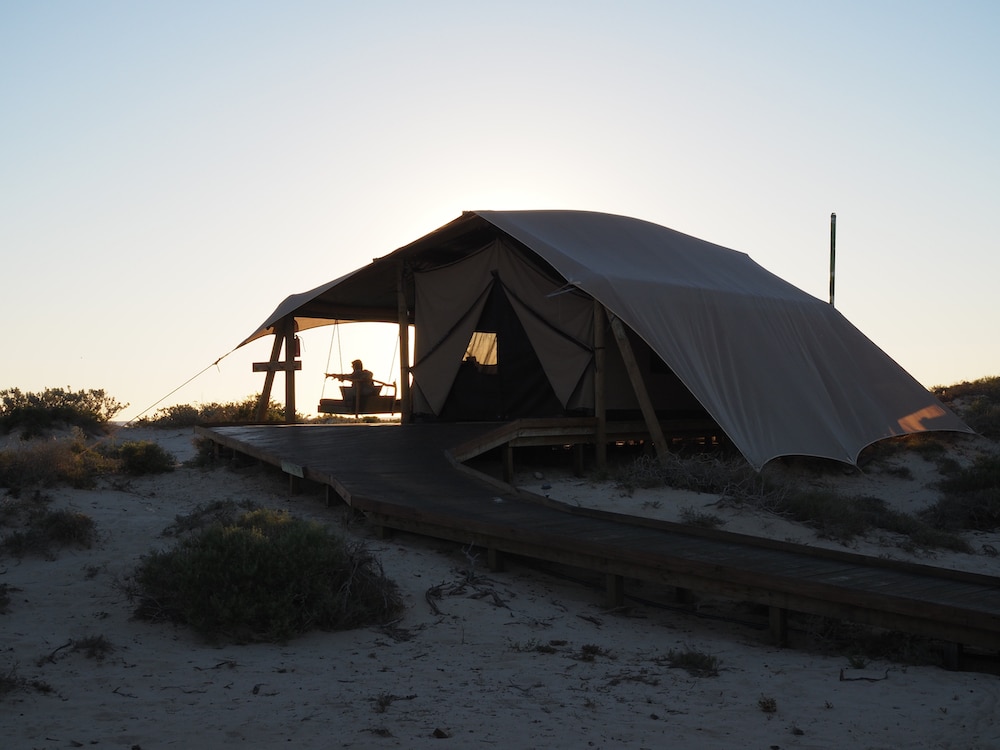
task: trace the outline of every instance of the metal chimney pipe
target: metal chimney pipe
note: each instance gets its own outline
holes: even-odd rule
[[[835,291],[835,272],[836,250],[836,213],[831,213],[830,222],[830,266],[829,289],[829,304],[834,307]]]

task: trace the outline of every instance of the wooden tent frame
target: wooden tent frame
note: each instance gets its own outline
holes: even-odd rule
[[[610,330],[623,360],[630,383],[638,401],[644,422],[657,456],[663,458],[667,450],[667,444],[624,325],[621,320],[595,299],[593,303],[594,324],[593,329],[594,372],[595,462],[599,469],[605,468],[607,463],[606,356],[606,331]],[[290,315],[280,320],[275,326],[275,339],[269,361],[252,365],[255,372],[266,372],[265,382],[257,406],[255,418],[258,423],[264,421],[272,390],[275,372],[285,372],[285,422],[292,425],[296,420],[295,397],[295,371],[303,368],[297,350],[295,318]],[[402,423],[409,423],[412,412],[409,358],[409,314],[405,293],[405,269],[401,264],[397,284],[398,318],[400,349],[400,373],[399,402],[392,396],[376,396],[377,412],[394,413],[397,409]],[[367,413],[360,399],[355,399],[352,407],[326,413]],[[286,358],[281,359],[282,348]]]

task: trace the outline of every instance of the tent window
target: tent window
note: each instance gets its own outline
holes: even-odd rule
[[[467,363],[478,366],[481,371],[495,370],[498,363],[497,333],[474,331],[471,337],[463,359]]]

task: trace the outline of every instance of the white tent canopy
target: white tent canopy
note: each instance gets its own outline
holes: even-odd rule
[[[397,321],[399,269],[410,271],[404,293],[417,327],[414,371],[415,399],[437,414],[454,380],[490,287],[499,284],[530,340],[559,402],[568,409],[592,407],[592,299],[600,302],[663,361],[755,468],[783,455],[808,455],[855,463],[861,451],[876,440],[926,430],[972,431],[835,309],[768,272],[745,255],[638,219],[599,213],[571,211],[470,211],[444,227],[346,276],[285,301],[243,344],[269,333],[280,319],[294,314],[299,330],[340,320]]]

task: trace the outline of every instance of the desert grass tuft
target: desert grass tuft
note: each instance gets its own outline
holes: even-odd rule
[[[755,507],[809,526],[820,536],[845,543],[878,529],[901,535],[900,546],[909,549],[944,549],[967,552],[972,550],[962,537],[931,517],[919,517],[894,510],[882,499],[869,496],[846,496],[832,490],[798,488],[779,484],[754,471],[747,465],[736,460],[705,454],[697,454],[689,458],[673,455],[661,459],[645,456],[638,459],[619,476],[619,485],[630,491],[640,487],[671,486],[679,488],[719,494],[727,503]],[[709,527],[722,525],[721,520],[709,514],[700,514],[691,509],[683,509],[681,519],[686,523]],[[991,491],[996,495],[1000,480],[982,479],[985,484],[993,482]],[[1000,515],[1000,496],[996,496],[996,509]]]
[[[102,661],[115,650],[113,644],[103,635],[88,636],[73,641],[71,648],[73,652],[81,653],[87,657],[98,661]]]
[[[698,677],[713,677],[718,675],[719,661],[717,657],[695,649],[686,649],[682,651],[672,650],[668,652],[666,661],[669,668],[683,669],[693,676]]]
[[[96,539],[96,526],[92,518],[82,513],[66,509],[54,510],[45,509],[31,514],[24,529],[12,531],[0,540],[0,551],[19,558],[29,555],[49,556],[54,549],[69,547],[90,548]]]
[[[719,528],[725,525],[726,520],[717,515],[696,510],[690,507],[681,508],[680,515],[680,520],[684,523],[688,525],[700,528]]]
[[[0,584],[0,614],[6,614],[11,601],[11,592],[20,590],[6,583]]]
[[[27,491],[65,485],[80,489],[87,489],[95,487],[98,477],[115,473],[119,462],[87,447],[86,434],[76,429],[67,436],[46,440],[27,441],[22,445],[0,452],[0,486],[6,487],[9,493],[17,496]]]
[[[771,715],[777,712],[778,708],[776,699],[769,696],[761,696],[757,704],[759,709],[766,714]]]
[[[12,666],[6,674],[0,674],[0,700],[11,694],[28,691],[33,691],[45,694],[54,692],[52,686],[40,680],[29,680],[18,675],[16,666]]]
[[[180,536],[193,531],[201,530],[214,525],[230,526],[234,524],[244,515],[259,508],[257,504],[250,500],[237,501],[231,500],[224,500],[200,504],[189,513],[176,516],[174,522],[164,529],[161,535],[165,537]]]

